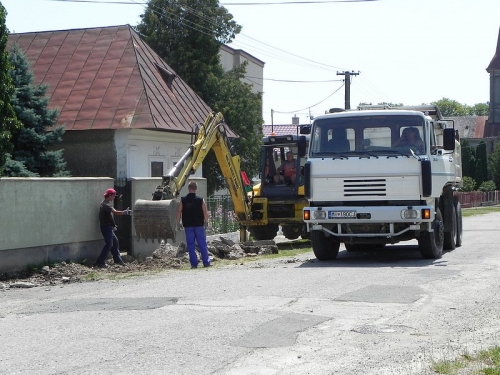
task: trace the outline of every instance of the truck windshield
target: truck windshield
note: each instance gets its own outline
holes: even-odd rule
[[[409,114],[407,115],[376,115],[364,116],[354,115],[349,117],[335,116],[328,118],[318,119],[313,123],[310,146],[310,157],[326,157],[337,154],[348,155],[399,155],[426,154],[424,127],[424,118],[418,114]]]

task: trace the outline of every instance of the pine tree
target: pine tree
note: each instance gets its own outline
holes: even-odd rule
[[[14,89],[11,76],[9,75],[10,66],[8,58],[8,54],[5,50],[7,44],[8,34],[8,30],[5,23],[6,19],[6,10],[0,2],[0,176],[4,174],[4,167],[9,153],[12,149],[12,132],[22,127],[22,125],[18,120],[10,102]]]
[[[48,109],[49,100],[46,96],[48,86],[44,84],[34,84],[34,75],[27,58],[18,45],[14,45],[9,55],[9,60],[12,67],[10,74],[16,89],[10,100],[18,119],[22,122],[24,128],[13,132],[13,139],[14,149],[11,155],[11,159],[6,163],[5,172],[11,176],[27,176],[56,177],[69,176],[63,156],[63,150],[53,150],[54,146],[62,141],[64,127],[55,127],[59,113],[58,109]]]
[[[487,157],[486,144],[482,139],[476,148],[476,157],[475,176],[474,178],[477,184],[477,186],[481,186],[483,182],[488,180],[488,166]]]
[[[461,142],[462,164],[462,175],[474,178],[475,174],[474,172],[475,166],[475,151],[472,147],[467,139],[463,139]]]
[[[492,176],[492,180],[495,182],[497,189],[500,189],[500,140],[498,137],[495,145],[494,150],[490,155],[489,160],[489,165]]]

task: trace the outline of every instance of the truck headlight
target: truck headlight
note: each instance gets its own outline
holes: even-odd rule
[[[406,209],[401,211],[401,218],[404,219],[419,219],[420,217],[420,211],[418,210],[410,209]]]
[[[313,219],[326,219],[326,211],[313,211],[312,213]]]

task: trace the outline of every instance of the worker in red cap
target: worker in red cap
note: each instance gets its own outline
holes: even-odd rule
[[[109,188],[104,194],[104,200],[100,203],[99,219],[101,232],[104,238],[105,244],[96,262],[96,266],[100,268],[108,268],[105,262],[110,250],[113,257],[114,263],[118,265],[125,265],[121,257],[119,249],[119,242],[117,237],[114,232],[117,228],[113,215],[131,215],[132,211],[128,209],[121,211],[115,209],[112,204],[116,196],[116,190]]]

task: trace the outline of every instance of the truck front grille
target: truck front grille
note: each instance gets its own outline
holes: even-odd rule
[[[386,180],[383,178],[375,178],[371,179],[347,179],[343,181],[344,196],[347,197],[386,196],[387,194],[387,189]]]

